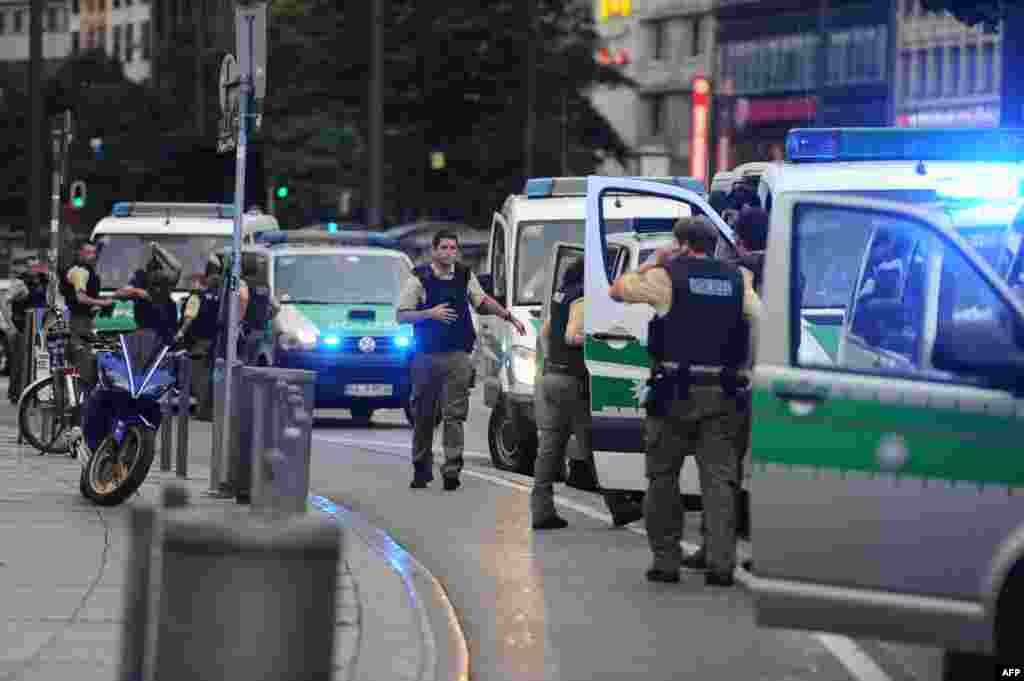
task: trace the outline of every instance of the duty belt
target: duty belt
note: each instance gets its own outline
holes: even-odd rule
[[[689,367],[690,384],[700,386],[716,386],[721,385],[721,379],[724,368],[704,365],[693,365]],[[682,369],[682,365],[678,362],[666,361],[656,363],[655,370],[659,366],[672,372],[677,372]],[[737,374],[737,388],[742,389],[748,388],[750,384],[749,378],[742,374]]]
[[[544,367],[544,374],[561,374],[576,377],[582,377],[582,374],[577,370],[567,364],[545,360]]]

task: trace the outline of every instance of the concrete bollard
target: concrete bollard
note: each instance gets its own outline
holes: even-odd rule
[[[160,471],[171,471],[171,461],[174,413],[174,406],[172,403],[173,398],[169,395],[161,401],[160,406],[162,417],[158,431],[160,436]]]
[[[234,413],[229,416],[224,413],[224,392],[225,382],[224,378],[226,363],[225,358],[216,358],[213,384],[214,402],[213,445],[211,452],[211,475],[209,491],[220,496],[228,496],[232,493],[235,481],[232,477],[235,473],[232,452],[237,451],[239,439],[238,409],[241,402],[241,369],[244,365],[242,361],[236,360],[233,378],[235,383],[232,404]],[[227,451],[222,447],[223,431],[226,422],[231,429],[229,445]]]
[[[191,397],[191,378],[192,362],[190,357],[183,353],[177,359],[178,364],[176,374],[179,387],[179,392],[177,400],[177,414],[176,461],[175,465],[176,477],[187,480],[189,436]]]
[[[166,513],[162,546],[161,593],[153,674],[153,681],[222,681],[226,678],[276,681],[331,678],[334,651],[337,575],[343,552],[341,529],[331,519],[315,514],[273,519],[236,511],[219,518],[198,509],[185,509]]]

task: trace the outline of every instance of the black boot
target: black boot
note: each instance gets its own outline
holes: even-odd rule
[[[623,526],[636,521],[643,517],[643,508],[642,501],[629,493],[620,492],[605,492],[605,502],[612,516],[613,525],[617,527]]]
[[[433,475],[432,468],[429,464],[419,463],[414,463],[414,476],[409,488],[416,489],[422,489],[427,487],[428,483],[433,480]]]
[[[588,461],[573,460],[569,462],[569,473],[566,482],[567,486],[584,491],[599,491],[596,473],[593,463]]]

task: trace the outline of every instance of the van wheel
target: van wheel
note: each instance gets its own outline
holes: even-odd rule
[[[363,426],[370,426],[374,410],[368,407],[360,405],[351,407],[350,410],[353,421],[358,425]]]
[[[500,470],[510,471],[532,476],[537,452],[537,437],[535,429],[523,421],[519,421],[503,401],[493,409],[488,424],[488,443],[493,465]]]

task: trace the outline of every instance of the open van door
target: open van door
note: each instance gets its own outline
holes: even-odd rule
[[[546,288],[547,294],[543,302],[541,319],[542,323],[549,319],[551,300],[557,290],[561,287],[565,272],[569,265],[577,259],[584,257],[584,249],[581,245],[564,242],[558,242],[554,246],[549,264],[546,270]],[[540,334],[538,334],[537,351],[537,369],[543,368],[547,348]]]
[[[641,389],[649,375],[650,361],[646,348],[647,326],[652,313],[648,306],[619,303],[609,297],[609,286],[623,265],[612,260],[608,247],[604,210],[608,196],[642,196],[662,199],[648,217],[634,218],[631,223],[635,234],[670,231],[675,220],[686,215],[703,214],[717,227],[721,235],[716,255],[729,257],[735,254],[735,238],[733,232],[697,192],[667,182],[624,178],[590,176],[587,180],[585,246],[586,343],[585,356],[591,379],[591,406],[595,448],[608,452],[643,452],[643,411],[639,402]],[[644,489],[643,462],[638,456],[634,465],[605,465],[611,458],[595,454],[601,486],[618,489]]]

